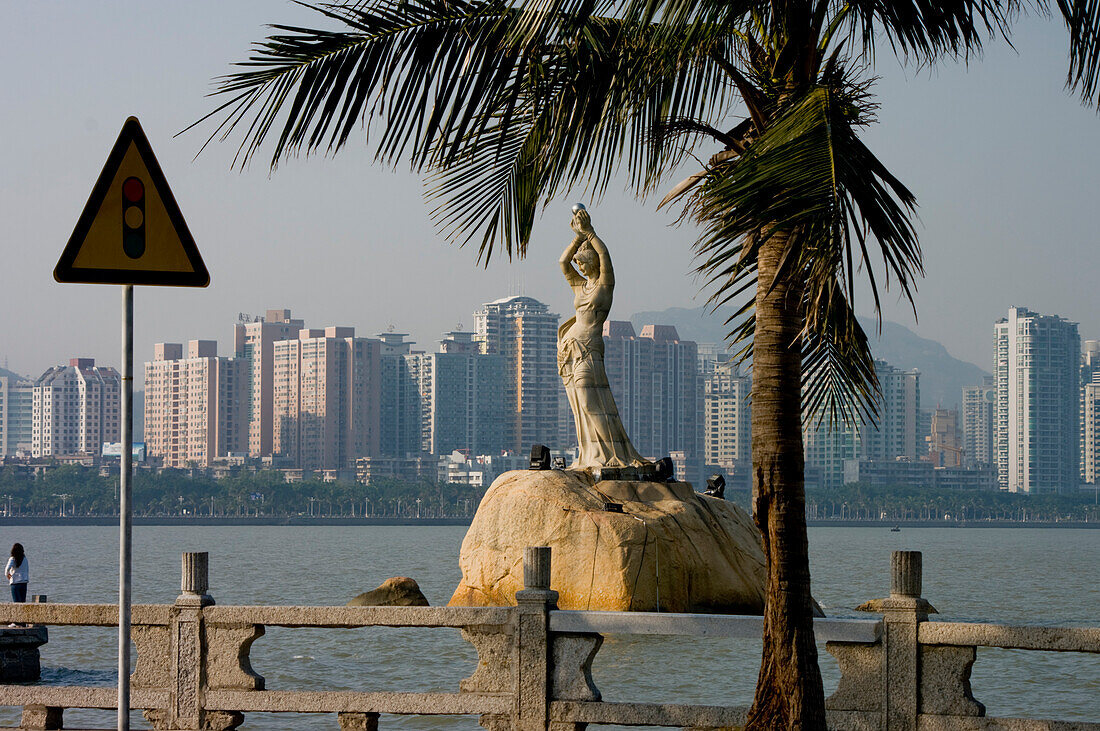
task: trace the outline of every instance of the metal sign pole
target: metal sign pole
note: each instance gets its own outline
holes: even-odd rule
[[[119,552],[119,618],[117,731],[129,731],[130,699],[131,583],[132,552],[131,547],[132,526],[131,489],[132,462],[133,386],[133,285],[123,285],[122,369],[122,385],[121,404],[122,416],[120,470],[120,498],[119,513],[120,529]]]
[[[129,731],[130,683],[132,528],[131,485],[133,466],[133,285],[207,287],[211,279],[154,153],[136,117],[127,118],[53,273],[55,281],[66,283],[123,284],[122,369],[121,409],[122,413],[119,491],[119,616],[117,731]]]

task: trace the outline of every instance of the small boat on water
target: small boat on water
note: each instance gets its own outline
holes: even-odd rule
[[[900,528],[897,524],[890,529],[890,532],[900,532]]]

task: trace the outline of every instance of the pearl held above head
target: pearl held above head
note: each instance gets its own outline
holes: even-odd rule
[[[575,214],[586,209],[585,205],[581,203],[575,203],[572,207],[572,213]]]

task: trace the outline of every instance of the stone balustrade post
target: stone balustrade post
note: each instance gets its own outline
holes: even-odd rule
[[[166,718],[160,721],[170,729],[203,729],[204,645],[203,608],[215,604],[214,599],[207,593],[209,558],[206,552],[182,553],[181,568],[181,593],[175,601],[170,628],[170,655],[172,663],[169,693],[170,703]]]
[[[206,595],[209,586],[208,581],[209,556],[207,552],[186,552],[181,555],[181,592],[187,596],[196,595],[201,596]]]
[[[920,597],[922,592],[922,553],[918,551],[894,551],[891,555],[891,596],[906,597]]]
[[[921,654],[918,639],[919,624],[928,619],[929,603],[920,596],[922,588],[922,554],[918,551],[893,551],[891,557],[891,594],[883,602],[883,618],[884,666],[882,675],[884,720],[883,727],[888,731],[916,731],[920,709]]]
[[[515,700],[512,728],[516,731],[547,731],[549,727],[550,668],[549,611],[556,608],[558,593],[550,589],[551,563],[551,549],[547,547],[527,547],[524,552],[524,589],[516,592],[516,629],[514,637]]]

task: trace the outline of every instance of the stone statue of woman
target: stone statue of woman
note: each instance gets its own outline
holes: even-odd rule
[[[571,227],[577,235],[559,258],[561,269],[574,294],[575,315],[560,326],[558,332],[558,366],[574,417],[579,449],[578,459],[570,469],[643,466],[649,463],[639,455],[624,430],[609,384],[604,365],[603,327],[611,308],[615,281],[613,268],[607,248],[592,227],[589,213],[579,203],[574,209]]]

